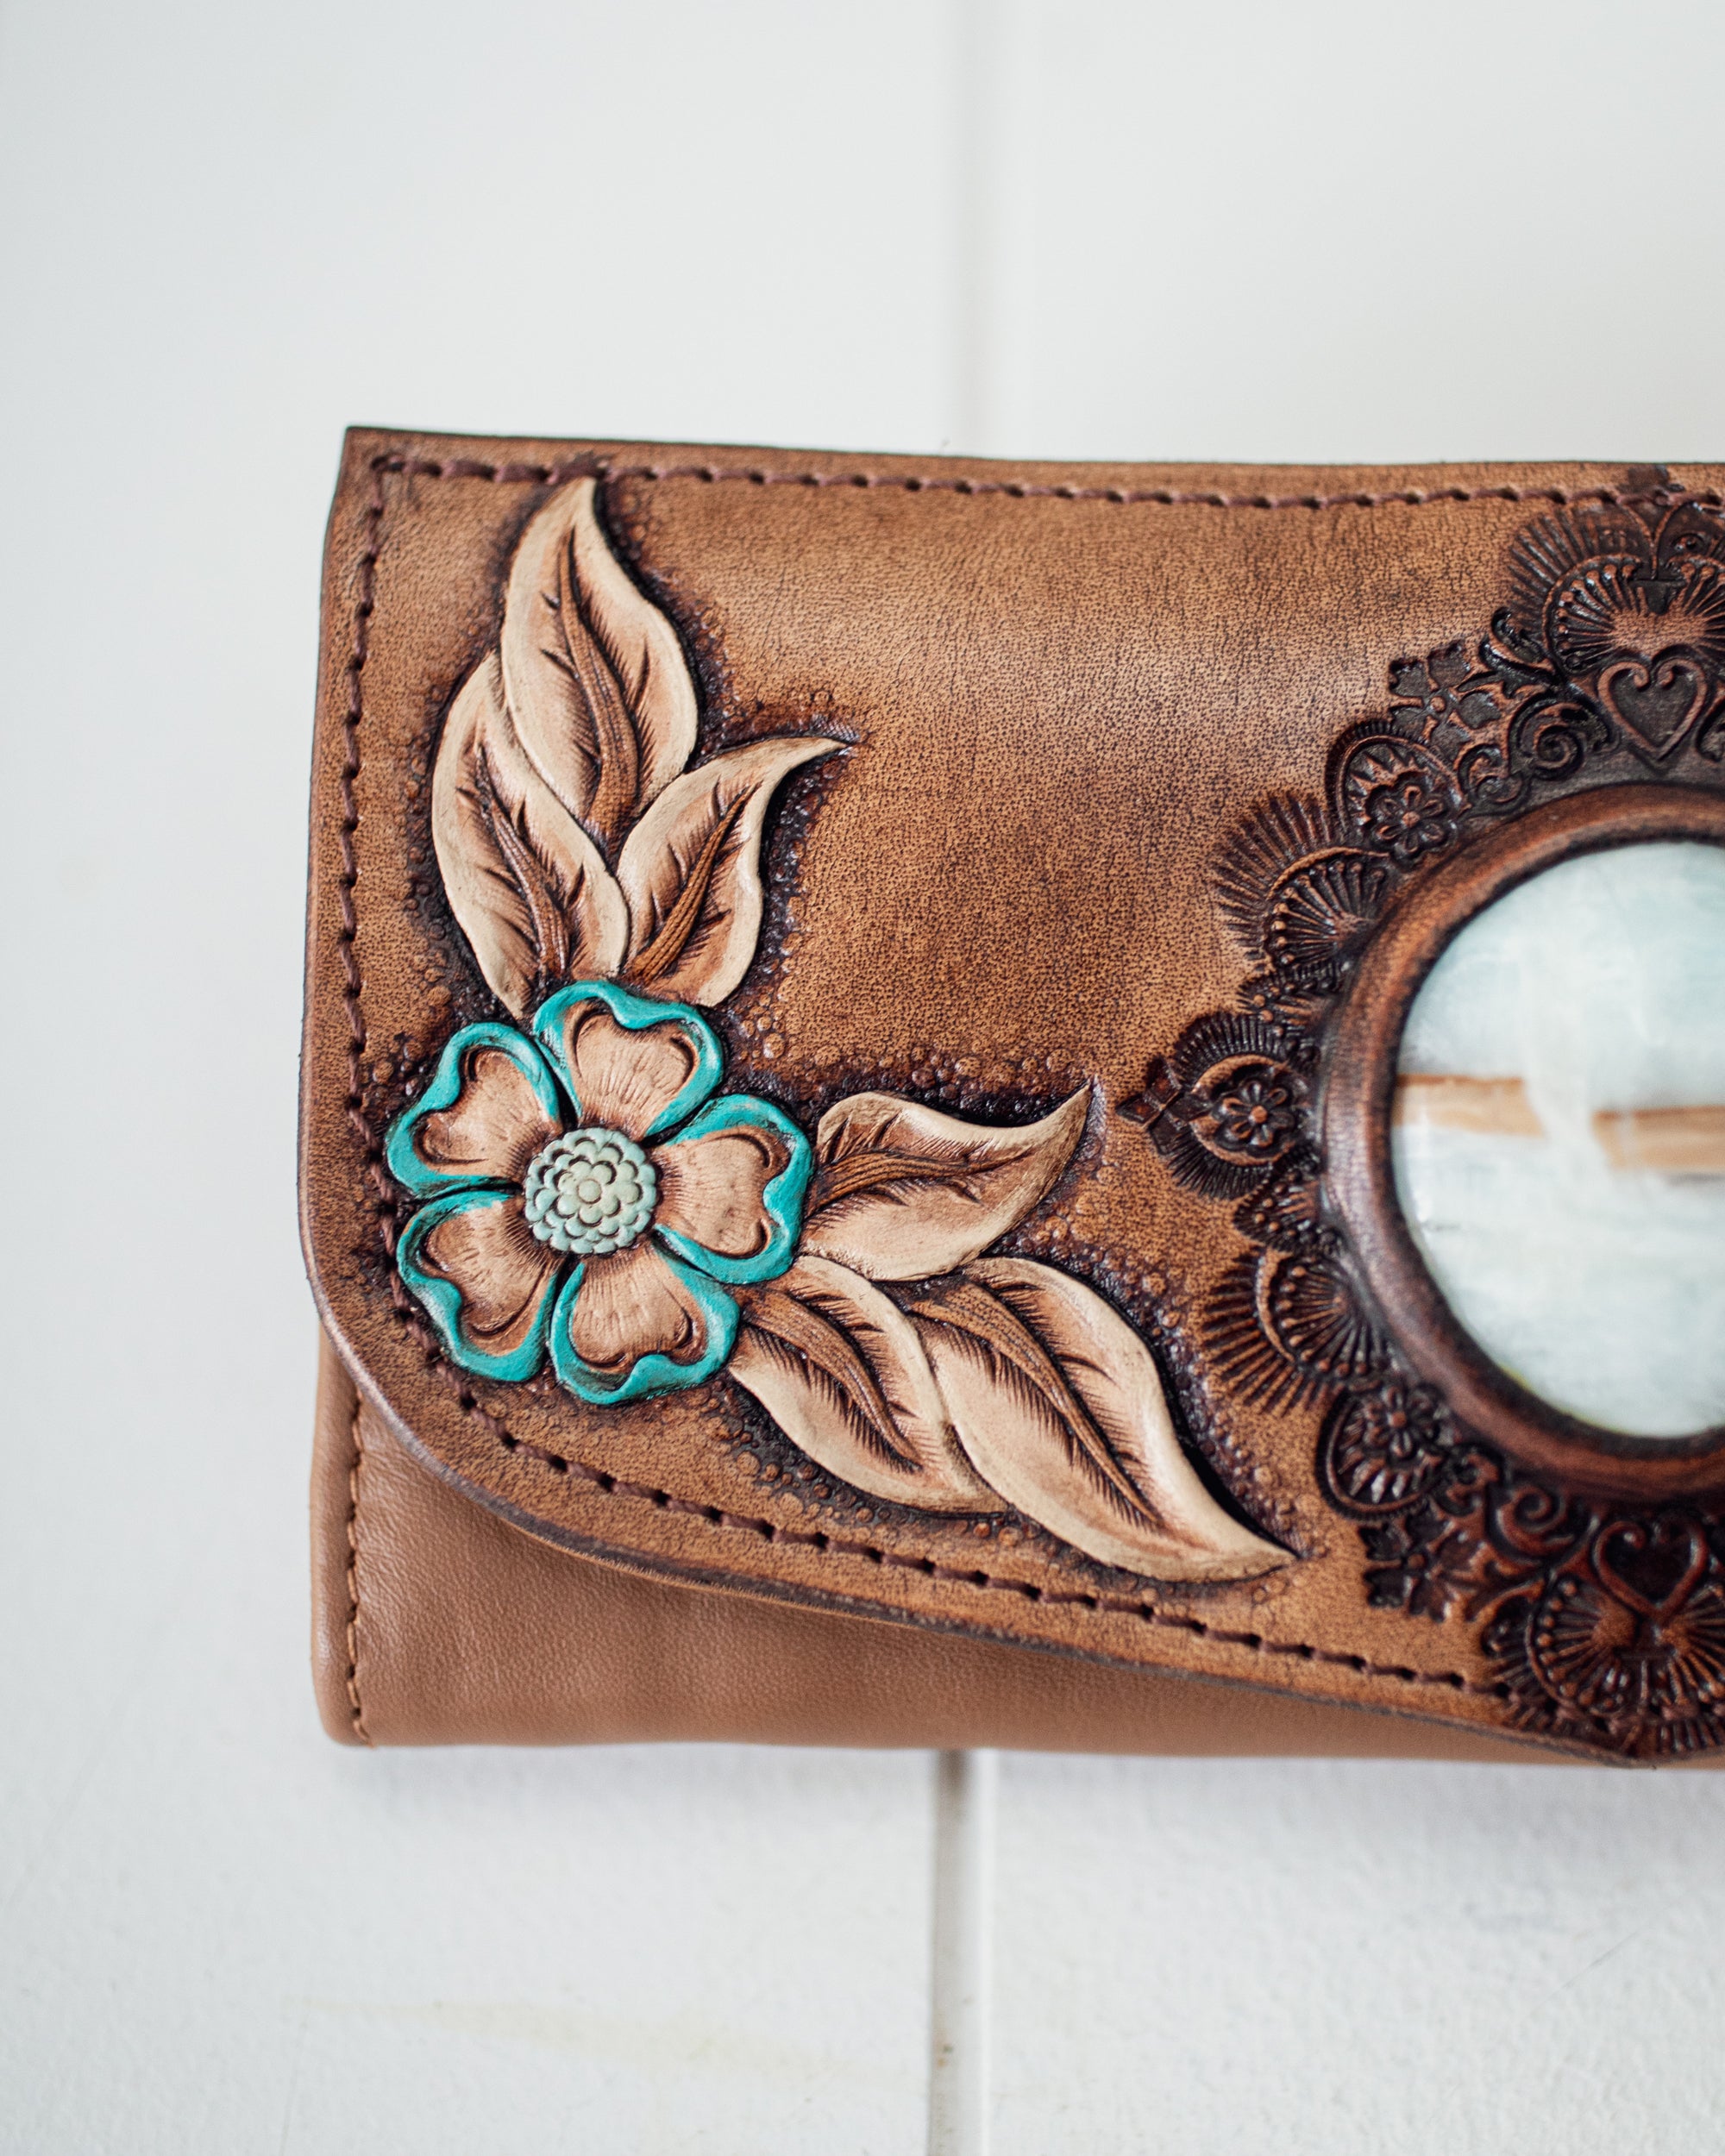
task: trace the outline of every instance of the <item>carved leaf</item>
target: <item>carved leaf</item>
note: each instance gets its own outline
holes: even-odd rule
[[[545,783],[524,753],[503,705],[500,667],[492,653],[458,692],[445,727],[433,776],[432,831],[447,897],[491,987],[514,1014],[523,1017],[543,986],[571,977],[608,977],[620,967],[626,946],[627,912],[622,893],[592,839]]]
[[[595,513],[596,480],[584,478],[555,492],[528,524],[513,559],[500,642],[506,704],[528,758],[555,794],[608,848],[614,849],[632,821],[681,772],[695,746],[698,712],[695,686],[672,624],[630,580],[610,549]]]
[[[656,996],[710,1006],[721,1002],[737,988],[754,956],[764,905],[758,858],[764,820],[774,790],[793,769],[831,753],[839,744],[820,736],[778,736],[727,751],[671,781],[630,833],[619,859],[618,877],[628,900],[631,923],[628,981]]]
[[[753,1393],[791,1438],[830,1473],[871,1495],[937,1511],[999,1511],[1000,1500],[977,1479],[955,1438],[914,1325],[879,1290],[847,1269],[818,1258],[803,1258],[772,1286],[751,1291],[743,1298],[743,1320],[728,1373]]]
[[[926,1290],[909,1306],[960,1441],[984,1478],[1023,1513],[1099,1561],[1164,1580],[1243,1579],[1288,1564],[1289,1556],[1233,1520],[1207,1492],[1177,1441],[1153,1358],[1126,1322],[1086,1285],[1053,1269],[1027,1261],[995,1258],[968,1266],[960,1280]]]
[[[1029,1125],[1005,1128],[980,1125],[883,1094],[863,1094],[838,1102],[820,1119],[816,1143],[817,1172],[811,1193],[802,1247],[879,1280],[914,1280],[954,1269],[976,1256],[1026,1218],[1061,1174],[1082,1136],[1088,1108],[1088,1092],[1081,1089],[1051,1114]]]

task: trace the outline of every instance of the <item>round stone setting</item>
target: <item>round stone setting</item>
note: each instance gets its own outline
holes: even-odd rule
[[[561,1135],[543,1148],[528,1169],[524,1186],[526,1219],[535,1235],[556,1251],[581,1257],[607,1255],[630,1246],[650,1225],[658,1196],[656,1172],[641,1148],[624,1135],[596,1125]]]

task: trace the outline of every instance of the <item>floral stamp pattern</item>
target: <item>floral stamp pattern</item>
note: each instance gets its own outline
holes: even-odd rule
[[[704,1012],[725,1004],[754,962],[764,910],[762,856],[773,798],[793,774],[845,745],[816,732],[760,738],[696,761],[699,696],[674,628],[630,577],[604,531],[599,481],[584,478],[557,489],[527,524],[511,566],[500,636],[454,698],[433,771],[432,831],[445,896],[486,983],[510,1018],[466,1025],[446,1043],[430,1080],[390,1129],[386,1162],[412,1206],[394,1251],[400,1280],[430,1318],[445,1356],[479,1379],[513,1385],[549,1375],[586,1408],[608,1408],[724,1380],[746,1388],[818,1466],[856,1490],[929,1512],[983,1516],[1014,1510],[1098,1563],[1166,1581],[1252,1579],[1290,1561],[1213,1497],[1182,1449],[1153,1356],[1127,1320],[1087,1283],[1051,1265],[989,1252],[1049,1199],[1082,1144],[1092,1103],[1082,1089],[1032,1124],[982,1125],[882,1092],[838,1100],[808,1134],[776,1103],[724,1087],[724,1048]],[[1258,1169],[1284,1154],[1303,1094],[1270,1055],[1242,1055],[1207,1106],[1215,1146]]]
[[[1725,1518],[1703,1506],[1640,1508],[1553,1489],[1465,1427],[1437,1391],[1415,1381],[1374,1322],[1352,1254],[1327,1205],[1314,1112],[1327,1018],[1379,922],[1409,882],[1551,787],[1584,774],[1626,780],[1667,775],[1684,759],[1725,761],[1725,517],[1713,506],[1671,496],[1657,472],[1633,505],[1540,517],[1511,549],[1509,601],[1475,645],[1459,642],[1390,668],[1388,708],[1339,735],[1321,792],[1265,800],[1232,832],[1213,872],[1215,902],[1251,967],[1236,1010],[1202,1016],[1150,1068],[1141,1094],[1126,1105],[1181,1184],[1233,1206],[1245,1247],[1214,1296],[1204,1341],[1213,1365],[1246,1399],[1276,1407],[1327,1402],[1316,1463],[1319,1489],[1362,1536],[1367,1598],[1376,1606],[1476,1623],[1515,1718],[1526,1727],[1642,1756],[1669,1756],[1725,1744]]]

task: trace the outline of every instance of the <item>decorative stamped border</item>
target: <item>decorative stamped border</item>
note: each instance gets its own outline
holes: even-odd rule
[[[1181,1183],[1233,1206],[1245,1247],[1214,1296],[1204,1332],[1210,1363],[1239,1396],[1275,1410],[1327,1405],[1315,1471],[1327,1501],[1359,1526],[1372,1604],[1475,1624],[1515,1720],[1528,1729],[1640,1758],[1684,1754],[1725,1743],[1725,1432],[1657,1453],[1568,1427],[1433,1320],[1410,1355],[1411,1308],[1388,1177],[1384,995],[1403,1009],[1418,980],[1380,981],[1379,954],[1451,874],[1473,875],[1482,841],[1532,870],[1562,849],[1684,827],[1684,835],[1717,836],[1725,737],[1725,521],[1715,500],[1672,491],[1656,472],[1596,509],[1564,509],[1527,527],[1510,551],[1510,598],[1484,636],[1392,666],[1387,709],[1341,731],[1331,751],[1323,792],[1267,799],[1229,833],[1213,868],[1216,902],[1251,966],[1236,1009],[1201,1018],[1150,1069],[1143,1094],[1126,1105]]]

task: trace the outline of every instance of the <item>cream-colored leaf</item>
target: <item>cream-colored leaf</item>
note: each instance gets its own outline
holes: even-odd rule
[[[1289,1563],[1289,1555],[1233,1520],[1207,1491],[1177,1441],[1154,1359],[1133,1330],[1096,1293],[1068,1275],[1032,1262],[996,1258],[967,1267],[959,1281],[932,1288],[910,1306],[943,1397],[963,1447],[984,1478],[1019,1510],[1096,1560],[1164,1581],[1251,1578]]]
[[[971,1513],[1000,1510],[1000,1499],[980,1482],[957,1445],[914,1326],[881,1291],[846,1269],[819,1259],[801,1259],[770,1287],[749,1291],[743,1300],[743,1322],[727,1371],[755,1395],[791,1439],[828,1472],[871,1495],[929,1509]]]
[[[537,772],[567,807],[609,849],[619,844],[630,824],[682,770],[695,746],[698,714],[696,693],[687,660],[670,622],[633,583],[613,554],[597,518],[594,479],[582,479],[559,489],[532,518],[517,548],[510,576],[500,645],[505,699],[523,745]]]
[[[1007,1127],[981,1125],[884,1094],[862,1094],[838,1102],[820,1119],[816,1143],[817,1173],[811,1191],[802,1247],[879,1280],[917,1280],[957,1269],[1017,1225],[1037,1205],[1064,1169],[1084,1131],[1089,1094],[1081,1088],[1051,1114],[1031,1125]]]
[[[566,979],[612,976],[621,965],[626,947],[627,912],[622,893],[591,837],[550,790],[524,754],[503,705],[500,667],[494,652],[470,675],[455,699],[442,737],[433,777],[432,832],[446,895],[491,987],[514,1014],[523,1017],[541,991]]]
[[[774,791],[791,770],[831,753],[839,744],[822,736],[775,736],[723,753],[672,781],[629,836],[618,862],[618,878],[629,902],[632,930],[627,981],[656,996],[711,1006],[724,1000],[739,984],[755,954],[764,902],[758,856],[765,817]]]

